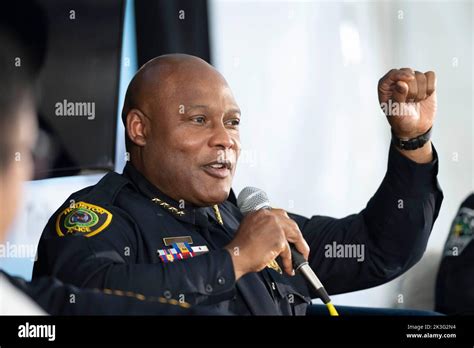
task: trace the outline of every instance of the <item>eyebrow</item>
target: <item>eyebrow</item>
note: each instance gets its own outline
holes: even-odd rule
[[[209,106],[205,105],[198,104],[194,105],[191,105],[186,108],[189,110],[197,108],[209,109]],[[241,110],[238,108],[230,108],[226,113],[226,114],[235,113],[239,113],[237,114],[241,115]]]
[[[197,104],[198,105],[192,105],[188,106],[188,109],[201,108],[209,109],[207,108],[209,107],[205,105],[201,105]]]
[[[227,114],[234,113],[239,113],[237,114],[241,115],[241,110],[238,108],[233,108],[229,110],[225,113]]]

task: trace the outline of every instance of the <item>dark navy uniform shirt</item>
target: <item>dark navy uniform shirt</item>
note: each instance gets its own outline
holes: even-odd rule
[[[204,304],[243,315],[301,315],[305,313],[311,298],[315,297],[300,275],[292,277],[280,273],[277,267],[268,267],[258,273],[247,274],[236,282],[230,253],[223,248],[231,241],[243,217],[236,205],[228,200],[217,207],[194,207],[174,201],[159,191],[129,163],[121,175],[114,172],[108,174],[97,184],[72,194],[50,219],[41,237],[33,277],[51,275],[80,287],[107,288],[129,290],[148,295],[186,301],[192,304]],[[423,255],[432,228],[439,211],[443,196],[436,179],[438,168],[436,152],[432,163],[418,164],[406,158],[391,145],[387,172],[378,190],[361,212],[339,219],[323,216],[306,217],[290,214],[299,226],[311,249],[309,262],[330,294],[335,294],[372,287],[386,282],[398,276],[415,264]],[[364,245],[365,254],[362,262],[356,258],[326,257],[327,245]]]

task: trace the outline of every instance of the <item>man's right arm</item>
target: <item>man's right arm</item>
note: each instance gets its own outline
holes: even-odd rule
[[[173,300],[168,300],[162,297],[146,297],[141,294],[110,289],[102,290],[80,289],[74,286],[64,284],[56,279],[49,277],[42,277],[31,282],[27,282],[20,278],[8,277],[10,281],[15,287],[23,292],[33,299],[44,311],[52,315],[197,315],[218,314],[205,308],[190,308],[189,304],[180,302]],[[230,314],[228,313],[218,313],[221,314]]]

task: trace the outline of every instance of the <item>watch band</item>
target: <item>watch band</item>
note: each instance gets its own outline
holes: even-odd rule
[[[399,138],[394,134],[393,129],[391,130],[392,134],[392,143],[398,148],[404,150],[415,150],[422,147],[427,142],[430,140],[432,131],[432,126],[428,131],[418,137],[406,140],[403,140]]]

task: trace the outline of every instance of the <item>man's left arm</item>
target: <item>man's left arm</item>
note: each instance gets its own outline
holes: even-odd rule
[[[297,222],[304,237],[310,247],[309,262],[329,293],[333,294],[353,291],[380,285],[400,275],[420,260],[425,250],[429,236],[440,209],[443,196],[436,179],[438,167],[436,151],[432,162],[425,164],[418,164],[405,157],[392,145],[390,149],[388,169],[380,187],[369,201],[365,209],[358,214],[354,214],[341,219],[323,216],[314,216],[309,219],[293,214],[288,215]]]
[[[431,230],[439,212],[443,196],[436,178],[438,171],[438,158],[430,140],[416,150],[401,149],[391,144],[387,172],[381,185],[364,210],[359,213],[340,219],[318,216],[308,219],[297,215],[289,214],[298,224],[310,248],[309,262],[330,294],[340,293],[367,288],[382,284],[400,275],[416,263],[424,253]],[[417,138],[431,129],[436,111],[435,76],[433,72],[421,73],[406,68],[398,70],[390,70],[379,82],[378,90],[381,106],[392,128],[393,135],[400,140],[405,141]]]

